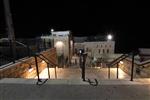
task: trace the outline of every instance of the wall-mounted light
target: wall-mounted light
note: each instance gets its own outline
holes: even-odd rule
[[[27,71],[32,72],[33,68],[30,66],[29,65],[29,70]]]
[[[79,50],[80,55],[82,52],[82,50]]]
[[[43,61],[42,59],[42,63],[45,63],[44,59]]]
[[[120,64],[123,64],[125,62],[121,61],[120,60]]]
[[[62,41],[57,41],[55,47],[58,48],[62,48],[63,44],[64,45]]]

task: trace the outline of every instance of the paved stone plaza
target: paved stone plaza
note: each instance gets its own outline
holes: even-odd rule
[[[150,100],[150,80],[149,78],[145,79],[144,78],[138,79],[134,79],[134,81],[130,81],[130,77],[121,70],[119,68],[119,79],[116,79],[116,69],[114,68],[111,69],[111,79],[108,79],[108,69],[106,68],[87,68],[86,71],[86,79],[91,79],[94,83],[93,79],[97,78],[98,84],[96,85],[91,85],[86,81],[82,81],[81,76],[81,72],[80,68],[57,68],[56,73],[57,71],[57,79],[55,79],[55,71],[52,67],[50,70],[51,78],[53,78],[48,80],[42,85],[36,85],[37,79],[33,79],[13,78],[5,78],[0,80],[0,100]],[[47,69],[45,69],[40,75],[41,78],[47,78]]]
[[[58,79],[81,79],[81,69],[79,68],[56,68],[57,78]],[[95,79],[95,78],[98,79],[108,79],[108,68],[101,68],[97,67],[99,68],[86,68],[85,73],[86,78]],[[119,70],[119,76],[118,74],[119,79],[128,79],[131,77],[125,73],[120,69]],[[117,76],[117,71],[116,73],[117,69],[115,68],[111,68],[110,71],[110,77],[111,79],[115,79],[117,78],[116,74]],[[48,73],[47,68],[43,70],[40,74],[40,78],[48,78]],[[50,75],[51,79],[55,79],[55,69],[53,68],[48,69],[50,70]]]

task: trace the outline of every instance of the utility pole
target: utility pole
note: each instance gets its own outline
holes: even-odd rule
[[[13,58],[13,62],[15,62],[16,56],[16,49],[15,36],[13,26],[12,18],[10,10],[9,1],[10,0],[3,0],[5,13],[5,18],[7,27],[7,31],[8,37],[11,47]]]

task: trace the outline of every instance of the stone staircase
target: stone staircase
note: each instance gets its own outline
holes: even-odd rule
[[[81,80],[69,80],[65,79],[53,80],[47,80],[47,82],[45,84],[41,85],[36,85],[37,80],[33,79],[12,78],[11,78],[7,78],[0,80],[0,100],[150,100],[150,83],[150,79],[138,79],[132,82],[127,80],[98,80],[99,84],[96,86],[89,85],[89,83],[88,82],[84,82]],[[149,82],[149,83],[146,84],[146,82]]]

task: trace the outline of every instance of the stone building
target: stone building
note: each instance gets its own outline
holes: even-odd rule
[[[101,36],[101,38],[94,39],[96,38],[94,37],[83,37],[83,40],[82,37],[78,37],[80,38],[76,37],[75,39],[74,50],[75,48],[75,53],[79,53],[79,50],[82,49],[87,53],[88,53],[88,56],[98,58],[103,58],[107,56],[111,55],[115,53],[115,41],[105,40],[105,38]]]
[[[42,39],[45,39],[46,43],[49,39],[51,42],[52,46],[53,46],[55,47],[57,52],[58,64],[63,67],[65,65],[70,63],[72,55],[73,55],[73,43],[72,36],[70,32],[71,31],[55,31],[51,32],[51,35],[47,36],[41,36]]]

